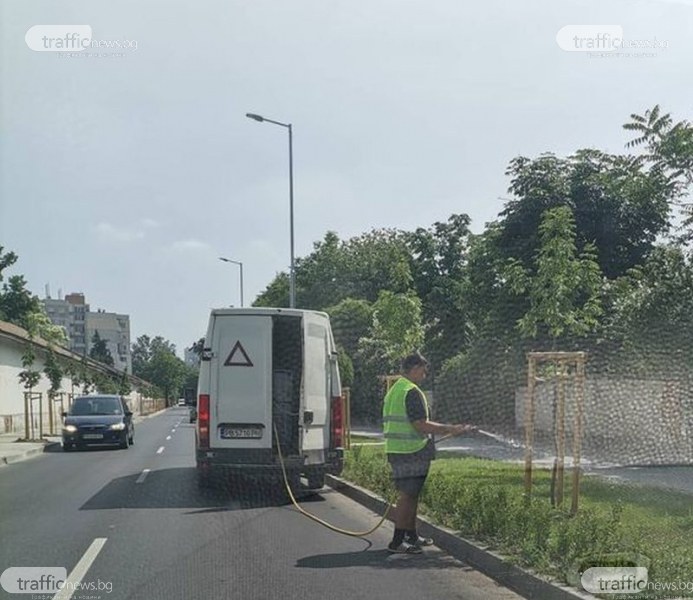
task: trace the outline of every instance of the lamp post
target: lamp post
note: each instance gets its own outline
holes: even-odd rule
[[[290,211],[290,307],[295,308],[295,269],[294,246],[294,205],[293,182],[293,162],[292,139],[292,125],[265,118],[259,115],[252,113],[246,113],[246,117],[261,122],[268,122],[288,129],[289,149],[289,189]]]
[[[219,260],[229,263],[237,264],[240,268],[240,304],[242,308],[244,306],[243,295],[243,262],[237,261],[223,257],[219,257]]]

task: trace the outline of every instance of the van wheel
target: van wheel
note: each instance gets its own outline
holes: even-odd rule
[[[321,489],[325,484],[325,471],[321,469],[317,469],[319,470],[314,470],[307,473],[307,481],[309,489]]]

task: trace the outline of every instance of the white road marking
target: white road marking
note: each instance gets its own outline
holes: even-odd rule
[[[150,471],[150,469],[144,469],[143,471],[136,481],[137,484],[142,483],[143,483]]]
[[[171,433],[175,433],[176,429],[175,431],[175,428],[171,430]]]
[[[83,581],[84,577],[103,547],[108,538],[95,538],[94,540],[68,577],[62,590],[56,593],[52,600],[69,600],[73,595],[77,588],[76,584]]]
[[[169,436],[166,437],[166,440],[170,440],[171,438],[170,434]]]
[[[160,447],[157,451],[157,454],[161,454],[164,450],[164,446]]]

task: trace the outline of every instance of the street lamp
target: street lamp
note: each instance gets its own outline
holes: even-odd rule
[[[219,260],[229,263],[237,264],[240,268],[240,304],[242,308],[244,306],[243,297],[243,264],[242,262],[222,257],[219,257]]]
[[[294,207],[293,184],[293,163],[292,140],[292,125],[265,118],[259,115],[252,113],[246,113],[246,117],[259,122],[267,122],[287,128],[289,136],[289,184],[290,206],[290,307],[295,308],[295,269],[294,246]]]

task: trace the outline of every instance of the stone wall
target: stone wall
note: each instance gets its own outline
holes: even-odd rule
[[[666,381],[594,378],[585,381],[583,435],[583,456],[600,462],[626,464],[693,464],[693,387],[690,379]],[[552,431],[552,403],[554,395],[554,384],[543,381],[536,386],[535,432],[540,436],[549,437]],[[575,413],[575,388],[567,382],[565,419],[566,441],[566,455],[571,454],[573,425]],[[527,388],[520,388],[516,391],[515,406],[516,427],[524,428],[525,407]]]

